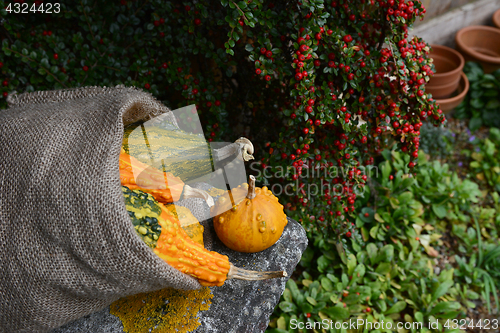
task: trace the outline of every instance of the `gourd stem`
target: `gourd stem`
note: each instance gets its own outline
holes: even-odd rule
[[[249,178],[248,187],[248,191],[247,198],[249,199],[253,199],[256,197],[255,186],[255,177],[252,175],[250,175]]]
[[[196,198],[200,198],[205,200],[209,207],[215,206],[214,205],[214,201],[212,197],[205,191],[199,189],[193,188],[187,185],[184,185],[184,186],[181,199]]]
[[[259,280],[263,280],[267,279],[276,278],[287,277],[286,271],[269,271],[265,272],[251,271],[236,267],[230,264],[230,268],[226,279],[237,279],[250,281]]]

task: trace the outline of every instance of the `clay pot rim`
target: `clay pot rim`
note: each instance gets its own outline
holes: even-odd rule
[[[479,52],[475,51],[463,43],[461,38],[463,34],[467,33],[467,32],[476,30],[492,32],[499,35],[500,40],[500,30],[497,28],[486,26],[469,26],[464,28],[463,28],[458,31],[455,36],[455,41],[459,48],[464,52],[476,58],[480,61],[496,64],[500,64],[500,57],[495,57],[489,56]]]
[[[500,9],[499,9],[493,14],[492,18],[493,22],[496,27],[500,29]]]
[[[449,98],[443,99],[435,99],[435,100],[437,104],[454,102],[464,98],[467,93],[469,89],[470,84],[468,79],[464,72],[462,72],[461,75],[461,79],[459,85],[459,87],[463,80],[464,86],[462,92],[459,94],[455,96]]]
[[[460,72],[462,72],[465,62],[464,57],[457,51],[456,50],[446,46],[442,45],[435,44],[431,44],[431,51],[429,52],[429,56],[431,56],[433,50],[439,50],[448,52],[458,57],[460,61],[460,63],[457,68],[454,69],[450,71],[442,73],[435,73],[434,72],[433,77],[439,78],[447,76],[451,76],[456,74]]]

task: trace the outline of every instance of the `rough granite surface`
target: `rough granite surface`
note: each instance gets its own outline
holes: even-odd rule
[[[266,250],[258,253],[250,254],[236,252],[229,249],[220,242],[215,234],[211,220],[203,224],[208,227],[206,231],[212,233],[212,239],[211,250],[227,255],[232,263],[236,266],[250,270],[267,271],[286,270],[288,277],[284,278],[256,281],[229,280],[221,287],[211,287],[214,296],[209,310],[200,312],[199,316],[200,326],[193,332],[202,333],[259,333],[265,331],[269,322],[269,318],[278,302],[285,288],[286,282],[293,272],[307,246],[307,238],[304,229],[294,220],[290,220],[277,244]],[[101,311],[87,316],[52,331],[51,333],[124,333],[122,324],[118,318],[110,314],[109,307]]]

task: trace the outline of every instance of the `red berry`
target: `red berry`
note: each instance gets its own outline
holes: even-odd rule
[[[266,81],[270,81],[271,80],[271,76],[270,75],[266,75],[265,78]]]
[[[365,218],[366,217],[369,217],[369,213],[364,213]]]
[[[260,49],[260,53],[263,54],[265,54],[267,50],[265,50],[267,49],[263,47]]]
[[[307,103],[309,106],[313,106],[315,102],[313,99],[309,99],[307,102]]]
[[[351,236],[351,232],[349,231],[347,231],[346,236],[348,238],[352,237]]]
[[[311,317],[311,313],[306,313],[306,317],[309,318]]]
[[[215,103],[216,106],[220,106],[221,104],[222,103],[218,100],[216,100]]]
[[[144,86],[145,88],[149,90],[150,88],[150,84],[148,83],[147,82]]]
[[[317,67],[319,67],[321,63],[320,60],[316,59],[315,61],[314,59],[314,65]]]
[[[304,44],[300,46],[300,50],[301,52],[305,52],[310,48],[306,45]]]
[[[294,113],[293,113],[290,115],[291,119],[295,119],[296,118],[296,114]]]
[[[3,66],[3,62],[0,62],[0,68],[4,67]]]
[[[2,86],[8,86],[8,81],[6,80],[4,80],[2,84],[4,85]]]
[[[255,71],[256,74],[259,75],[260,75],[262,71],[261,70],[260,68],[257,68]]]
[[[311,106],[307,106],[305,109],[306,113],[312,113],[313,109]]]
[[[163,68],[166,69],[168,68],[168,65],[165,61],[162,65]]]
[[[198,18],[197,17],[194,21],[194,24],[198,26],[199,25],[201,24],[201,20]]]
[[[85,72],[88,71],[89,67],[88,69],[88,66],[84,65],[86,66],[83,66],[83,69]]]
[[[343,41],[346,43],[348,43],[352,41],[353,40],[351,35],[346,35],[343,37]]]
[[[267,51],[265,55],[267,56],[265,57],[271,58],[272,56],[272,51]]]
[[[3,92],[3,96],[6,97],[8,96],[8,92]]]
[[[327,34],[330,35],[333,33],[333,30],[329,29],[328,31],[327,29]]]
[[[303,128],[303,132],[304,134],[308,134],[309,133],[309,129],[307,128]]]
[[[55,60],[56,59],[57,60],[58,59],[58,55],[56,52],[53,56]]]
[[[425,93],[421,90],[418,90],[417,92],[417,96],[422,97],[424,94]]]
[[[298,73],[295,75],[295,79],[299,81],[302,80],[303,76],[302,73]]]
[[[415,165],[415,163],[413,162],[409,162],[408,166],[411,168],[413,168]]]

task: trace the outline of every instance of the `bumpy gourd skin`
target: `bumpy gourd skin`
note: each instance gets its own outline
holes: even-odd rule
[[[121,184],[128,187],[132,190],[138,189],[151,194],[159,201],[163,203],[171,203],[179,200],[182,194],[184,186],[184,182],[179,178],[170,173],[165,173],[141,162],[132,156],[125,153],[123,148],[119,160],[119,167]]]
[[[191,239],[203,246],[204,246],[203,236],[204,228],[199,222],[196,218],[187,207],[180,206],[172,204],[164,205],[164,207],[172,213],[180,222],[181,226],[186,232]]]
[[[158,202],[150,195],[135,189],[134,193],[143,193],[147,199],[129,199],[130,203],[126,206],[128,211],[136,214],[137,210],[144,214],[143,218],[150,217],[156,218],[161,229],[161,231],[153,251],[171,266],[186,274],[190,275],[198,279],[201,285],[206,286],[222,286],[226,280],[230,265],[228,257],[215,252],[206,250],[204,247],[190,238],[182,227],[177,217],[162,204]]]
[[[214,228],[220,240],[228,247],[236,251],[251,253],[263,251],[277,242],[287,224],[287,219],[282,205],[278,202],[278,198],[266,187],[260,188],[255,188],[255,197],[251,199],[248,196],[248,184],[244,184],[228,192],[219,198],[214,209]]]
[[[151,194],[145,193],[137,190],[133,191],[122,185],[122,190],[125,200],[126,207],[133,224],[136,232],[149,247],[154,248],[157,246],[157,241],[160,236],[162,228],[158,222],[158,218],[161,214],[161,208],[159,207]]]

